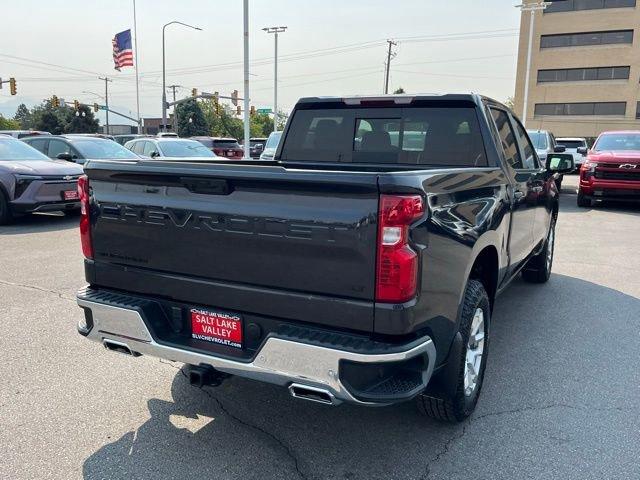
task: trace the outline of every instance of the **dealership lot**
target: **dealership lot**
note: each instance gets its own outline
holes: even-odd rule
[[[234,378],[217,388],[199,389],[189,385],[179,365],[145,357],[134,359],[109,352],[81,338],[74,330],[81,313],[74,300],[74,292],[85,283],[75,217],[41,216],[24,218],[0,230],[0,309],[4,313],[0,345],[3,357],[0,372],[0,478],[248,478],[433,479],[470,478],[639,478],[640,372],[636,366],[640,344],[640,257],[636,251],[640,234],[640,207],[624,205],[577,209],[574,176],[565,179],[558,229],[554,272],[549,283],[535,287],[517,280],[498,301],[492,325],[493,335],[483,395],[471,419],[459,425],[444,425],[417,417],[412,403],[390,408],[328,407],[292,399],[284,389]]]

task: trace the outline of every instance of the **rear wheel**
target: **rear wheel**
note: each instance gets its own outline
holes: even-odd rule
[[[475,409],[483,382],[488,350],[490,315],[489,299],[482,283],[476,280],[469,280],[465,293],[459,330],[456,336],[458,343],[457,348],[455,340],[447,365],[433,380],[434,385],[416,398],[418,409],[422,414],[442,421],[459,422],[468,417]]]
[[[556,222],[553,218],[543,250],[529,260],[522,273],[525,281],[532,283],[544,283],[548,281],[550,277],[554,255],[555,237],[555,228]]]
[[[580,191],[578,191],[577,198],[577,206],[583,208],[588,208],[592,206],[592,202],[590,198],[586,196]]]
[[[13,216],[10,209],[9,203],[3,191],[0,188],[0,225],[5,225],[11,223]]]

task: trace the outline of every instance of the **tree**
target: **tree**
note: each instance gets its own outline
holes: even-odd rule
[[[65,133],[98,133],[99,123],[95,118],[92,109],[86,105],[80,105],[77,111],[72,111],[70,118],[64,127]]]
[[[236,117],[233,110],[226,105],[220,104],[219,109],[219,113],[216,113],[215,104],[212,102],[202,102],[201,106],[210,135],[214,136],[231,137],[238,139],[242,138],[243,134],[243,124],[242,120]]]
[[[4,118],[1,114],[0,116],[0,130],[17,130],[21,129],[21,127],[20,123],[15,120],[11,119]]]
[[[278,110],[278,131],[282,131],[285,127],[289,117],[289,113],[282,110]]]
[[[251,117],[250,122],[250,131],[252,137],[267,137],[273,130],[274,120],[267,114],[256,114]]]
[[[20,129],[31,129],[33,125],[33,120],[32,115],[30,111],[26,105],[23,103],[18,106],[18,107],[14,116],[14,120],[20,124]]]
[[[40,112],[37,112],[37,118],[33,126],[35,129],[43,131],[48,132],[54,135],[59,135],[65,133],[65,123],[61,119],[52,109],[46,109]]]
[[[505,102],[505,105],[512,110],[516,107],[515,106],[514,98],[515,97],[511,96],[510,97],[509,96]]]
[[[392,93],[397,94],[404,94],[406,93],[403,87],[400,87],[398,88]]]
[[[196,99],[190,99],[185,102],[181,103],[176,106],[177,126],[177,132],[179,136],[184,137],[203,135],[208,135],[210,130],[202,110]]]

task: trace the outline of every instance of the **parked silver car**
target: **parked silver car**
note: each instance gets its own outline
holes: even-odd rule
[[[80,205],[77,187],[77,180],[83,172],[82,167],[77,164],[61,160],[52,160],[34,148],[21,141],[9,136],[0,136],[0,225],[9,223],[15,215],[48,211],[68,211],[79,210]]]
[[[278,132],[272,132],[269,136],[267,140],[263,151],[260,156],[260,160],[273,160],[276,151],[282,134],[281,130]]]
[[[140,156],[146,158],[196,159],[214,159],[219,158],[208,148],[198,141],[186,139],[164,137],[162,138],[145,138],[132,140],[126,143],[125,147]]]

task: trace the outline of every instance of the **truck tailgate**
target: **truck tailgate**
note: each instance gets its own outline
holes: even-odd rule
[[[273,314],[317,324],[345,325],[344,318],[325,318],[333,309],[313,308],[315,301],[308,302],[308,309],[301,308],[300,299],[317,299],[340,308],[334,311],[353,317],[352,328],[372,331],[374,293],[378,198],[376,175],[312,171],[288,171],[281,167],[241,166],[171,162],[143,162],[136,164],[96,161],[86,168],[92,189],[92,238],[95,255],[95,281],[98,285],[130,291],[162,293],[177,301],[202,303],[205,298],[207,305],[262,314],[267,310]]]

